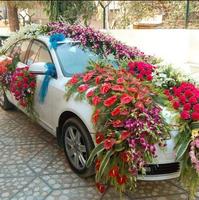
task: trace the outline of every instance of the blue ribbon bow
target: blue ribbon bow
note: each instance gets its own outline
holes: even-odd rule
[[[65,35],[63,34],[57,33],[52,35],[51,35],[49,39],[49,41],[51,44],[50,48],[56,49],[58,45],[57,41],[58,42],[59,41],[63,41],[65,39]]]
[[[45,74],[45,76],[42,83],[39,93],[39,102],[42,103],[44,102],[48,89],[49,82],[52,76],[55,76],[56,72],[54,64],[50,63],[46,63],[45,68],[46,66],[47,70]]]

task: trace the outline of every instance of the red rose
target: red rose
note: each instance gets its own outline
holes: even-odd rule
[[[114,178],[118,176],[119,174],[119,167],[117,166],[113,166],[109,172],[109,176]]]
[[[106,188],[105,187],[104,185],[100,183],[96,183],[96,186],[100,193],[104,193]]]
[[[94,90],[91,90],[86,94],[87,98],[92,97],[94,94]]]
[[[180,105],[181,104],[177,101],[174,101],[173,104],[174,109],[178,109]]]
[[[27,83],[29,79],[26,77],[24,77],[23,80],[23,82]]]
[[[101,79],[102,79],[102,76],[97,76],[95,79],[95,83],[98,84],[99,84]]]
[[[123,125],[122,121],[120,120],[116,120],[112,122],[113,127],[117,128],[118,127],[122,127]]]
[[[36,84],[34,81],[31,81],[30,86],[31,88],[35,88]]]
[[[122,185],[126,183],[127,179],[127,177],[125,175],[121,176],[123,175],[118,175],[117,179],[117,183],[120,185]]]
[[[94,96],[92,99],[92,104],[96,106],[97,105],[101,102],[101,100],[98,96]]]
[[[17,83],[17,87],[21,88],[22,84],[22,82],[20,81],[18,82]]]
[[[151,81],[153,79],[152,75],[148,75],[147,78],[148,81]]]
[[[83,77],[83,82],[87,82],[88,81],[93,77],[94,73],[95,72],[88,72],[90,73],[86,73]]]
[[[123,162],[129,162],[131,158],[131,156],[129,152],[125,151],[124,151],[120,153],[120,157]]]
[[[117,81],[117,83],[120,84],[124,83],[125,79],[124,81],[124,78],[120,77],[122,78],[118,78]]]
[[[101,162],[98,158],[95,163],[95,167],[96,171],[98,171],[100,167]]]
[[[199,112],[199,104],[195,104],[193,107],[193,109],[195,112]]]
[[[192,96],[189,100],[189,103],[194,104],[198,103],[197,98],[193,96],[193,98]]]
[[[136,63],[138,62],[129,62],[128,65],[130,71],[133,72],[133,71],[136,66]]]
[[[110,150],[112,148],[116,141],[114,141],[116,140],[112,138],[110,139],[106,139],[104,142],[104,147],[106,150]]]
[[[120,112],[120,107],[116,107],[111,113],[112,116],[115,116],[119,114]]]
[[[27,106],[27,102],[25,100],[21,99],[19,102],[22,107],[26,107]]]
[[[170,94],[170,92],[167,88],[165,91],[164,89],[164,94],[167,96],[171,95]]]
[[[121,97],[121,102],[122,104],[126,104],[130,103],[133,99],[133,97],[125,93],[125,95],[124,93]]]
[[[26,83],[24,83],[23,86],[24,89],[26,89],[30,86]]]
[[[96,110],[92,117],[92,120],[94,124],[96,124],[98,120],[100,111],[99,109],[97,110]]]
[[[185,104],[186,102],[186,97],[182,95],[179,97],[179,98],[182,104]]]
[[[86,84],[82,85],[80,85],[77,90],[79,90],[77,91],[81,93],[85,91],[90,87]]]
[[[184,93],[187,98],[192,97],[190,96],[194,96],[193,95],[192,91],[188,90],[186,90],[185,93]]]
[[[191,104],[189,103],[185,103],[187,104],[184,104],[183,110],[189,111],[191,108]]]
[[[117,100],[117,96],[115,95],[114,95],[110,97],[104,101],[104,105],[107,107],[109,107],[114,104]]]
[[[110,90],[111,86],[111,84],[109,83],[106,83],[102,84],[102,85],[100,89],[100,93],[102,94],[105,94]]]
[[[125,140],[131,135],[130,132],[126,131],[122,131],[121,136],[120,134],[121,140]]]
[[[97,133],[96,136],[96,142],[97,144],[101,143],[104,139],[104,135],[101,133]]]
[[[173,100],[173,96],[169,95],[168,97],[169,101],[172,101]]]
[[[185,111],[182,111],[181,114],[181,118],[185,120],[190,119],[190,115],[189,112]]]
[[[192,115],[192,119],[195,120],[199,120],[199,112],[193,112]]]

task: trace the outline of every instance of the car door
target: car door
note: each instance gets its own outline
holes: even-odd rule
[[[25,61],[26,56],[30,43],[30,39],[22,39],[24,40],[20,40],[16,42],[16,43],[9,47],[5,53],[5,56],[8,57],[13,58],[18,57],[19,59],[19,61],[16,67],[19,68],[24,67],[26,66]],[[13,93],[7,92],[8,99],[13,103],[14,103],[16,106],[18,102],[14,99],[16,98],[11,94]]]
[[[52,105],[52,86],[56,80],[56,76],[51,78],[49,83],[48,88],[47,94],[44,100],[44,102],[40,102],[39,99],[39,94],[41,87],[43,81],[45,77],[45,75],[36,75],[36,82],[37,82],[34,101],[34,108],[35,110],[38,115],[40,124],[42,125],[52,133],[53,133],[52,122],[52,114],[53,110]],[[37,63],[53,63],[53,61],[49,50],[45,43],[42,42],[38,40],[33,40],[27,57],[26,60],[27,65],[29,65]]]

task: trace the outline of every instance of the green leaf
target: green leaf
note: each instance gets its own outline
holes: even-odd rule
[[[102,161],[98,172],[96,178],[98,180],[101,178],[104,173],[105,170],[108,164],[109,164],[110,158],[114,153],[116,151],[111,150],[107,152],[104,157]]]
[[[191,138],[187,138],[187,139],[183,141],[183,144],[182,142],[177,151],[176,161],[177,160],[178,161],[182,158],[188,147],[191,141]]]
[[[86,166],[89,167],[92,165],[94,159],[97,154],[104,150],[104,146],[102,142],[101,144],[100,144],[94,148],[89,157],[86,163]]]

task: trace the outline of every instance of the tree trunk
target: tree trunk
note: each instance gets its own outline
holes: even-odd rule
[[[19,30],[19,24],[18,13],[18,9],[15,4],[15,3],[11,1],[7,1],[8,17],[9,24],[10,30],[11,32],[15,32],[15,31]]]

